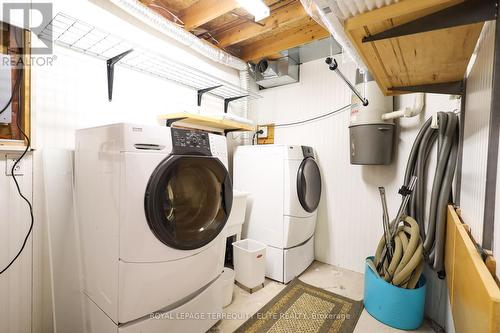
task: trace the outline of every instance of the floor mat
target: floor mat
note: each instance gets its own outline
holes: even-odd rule
[[[363,302],[353,300],[307,284],[296,278],[284,289],[268,303],[236,330],[237,333],[288,333],[292,332],[311,333],[322,333],[326,332],[333,333],[352,333],[363,309]]]

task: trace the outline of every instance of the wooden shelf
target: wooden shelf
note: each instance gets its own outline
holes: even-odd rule
[[[178,112],[180,113],[175,113],[163,115],[159,117],[162,120],[172,121],[177,119],[174,124],[179,127],[185,127],[203,129],[213,129],[221,131],[254,131],[256,127],[252,125],[228,119],[222,119],[211,116],[198,114],[194,114],[186,112]]]
[[[469,61],[472,55],[484,23],[478,23],[390,38],[363,43],[362,38],[376,34],[463,2],[459,0],[404,0],[392,5],[380,8],[352,18],[345,22],[344,29],[384,94],[391,95],[405,92],[392,90],[390,88],[426,85],[462,81]]]

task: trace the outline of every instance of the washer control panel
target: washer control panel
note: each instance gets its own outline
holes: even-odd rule
[[[186,130],[173,128],[171,129],[172,137],[172,143],[174,150],[175,154],[197,154],[210,155],[210,142],[208,133],[191,130]]]

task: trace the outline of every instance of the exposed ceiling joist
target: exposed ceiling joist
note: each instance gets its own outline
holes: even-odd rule
[[[246,61],[256,61],[284,50],[292,48],[320,39],[325,38],[329,36],[330,33],[312,19],[308,17],[309,18],[303,19],[304,23],[297,26],[274,35],[244,46],[241,50],[241,58]]]
[[[238,3],[234,0],[200,0],[188,8],[187,8],[181,12],[181,19],[184,23],[184,28],[189,31],[211,21],[216,18],[230,12],[235,9],[239,7]]]
[[[252,22],[248,22],[237,26],[215,36],[215,37],[219,42],[218,46],[225,47],[239,43],[273,30],[273,29],[294,23],[308,16],[300,2],[295,2],[273,11],[272,11],[271,16],[265,20],[261,21],[262,25],[258,25]]]

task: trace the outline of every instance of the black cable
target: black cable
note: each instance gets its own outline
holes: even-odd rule
[[[11,175],[13,179],[20,197],[28,204],[29,208],[31,221],[29,230],[26,235],[24,239],[23,243],[20,249],[14,258],[10,262],[7,266],[0,271],[0,275],[9,269],[12,265],[19,257],[22,253],[26,245],[33,228],[34,222],[33,206],[29,200],[23,194],[21,190],[17,179],[15,175],[15,170],[20,161],[25,157],[30,148],[31,143],[29,138],[23,130],[20,124],[19,112],[16,119],[16,125],[19,130],[22,134],[27,143],[26,148],[23,153],[16,161],[12,167],[11,171]],[[20,82],[22,80],[23,72],[21,68],[18,78]],[[20,84],[13,94],[17,91],[19,97],[21,96],[20,89]]]
[[[0,111],[0,115],[4,113],[11,104],[14,98],[15,94],[18,89],[20,85],[21,80],[20,76],[18,76],[14,85],[14,88],[10,97],[10,98],[6,104]]]
[[[323,118],[333,115],[346,109],[350,107],[351,107],[352,104],[348,104],[343,107],[340,108],[325,114],[311,118],[295,122],[281,124],[277,124],[273,126],[276,128],[277,127],[281,127],[297,125],[309,122]]]
[[[256,139],[256,136],[258,141],[258,136],[259,134],[263,134],[263,130],[259,130],[255,132],[252,138],[252,145],[256,144],[255,143],[255,137]]]

